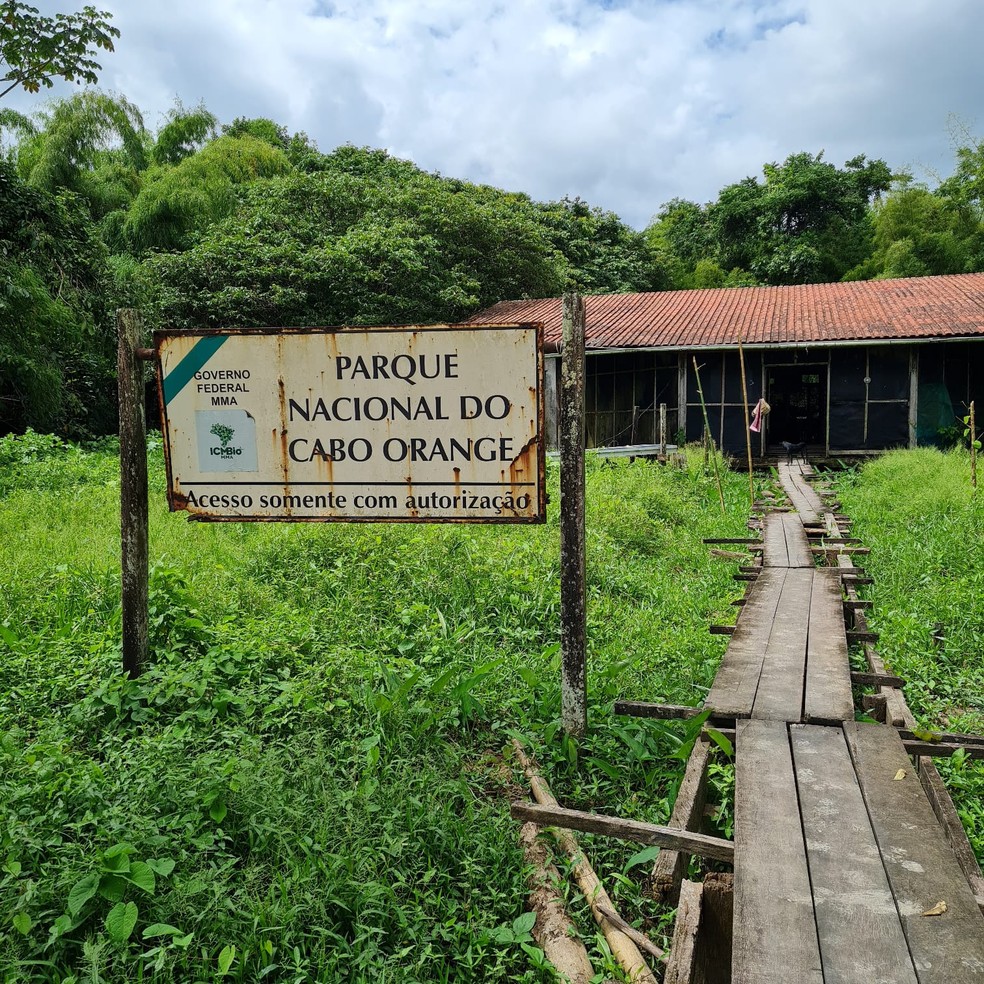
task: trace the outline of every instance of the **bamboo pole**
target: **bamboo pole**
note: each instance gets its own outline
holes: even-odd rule
[[[747,388],[745,362],[740,332],[738,338],[738,348],[743,399],[743,406],[749,482],[750,505],[754,505],[755,497],[753,475],[753,462]]]
[[[970,446],[971,466],[971,477],[972,487],[976,492],[977,482],[977,443],[975,409],[975,402],[971,401],[969,409]]]
[[[568,831],[554,827],[551,832],[572,864],[572,871],[612,952],[626,973],[627,978],[635,984],[657,984],[656,978],[646,963],[638,947],[617,925],[606,913],[616,911],[613,902],[582,852],[575,837]],[[559,806],[545,781],[540,775],[518,741],[514,738],[512,743],[517,759],[528,779],[534,799],[539,803],[552,806]]]
[[[720,503],[722,512],[726,512],[726,508],[716,455],[714,451],[713,437],[711,435],[706,405],[700,378],[697,360],[693,356],[693,362],[697,386],[702,412],[705,430],[711,449],[711,455]]]

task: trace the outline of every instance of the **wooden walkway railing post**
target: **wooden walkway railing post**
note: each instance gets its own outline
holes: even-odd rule
[[[561,563],[560,606],[562,663],[561,697],[563,726],[567,735],[583,736],[587,729],[586,652],[585,517],[585,307],[583,298],[574,293],[565,293],[563,300],[563,324],[561,370],[560,507]]]

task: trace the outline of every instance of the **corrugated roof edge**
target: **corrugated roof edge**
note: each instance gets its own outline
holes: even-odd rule
[[[744,287],[586,296],[587,346],[591,350],[720,348],[736,345],[739,340],[750,347],[787,347],[851,343],[974,338],[984,336],[984,273],[888,280],[770,287]],[[543,321],[546,351],[559,350],[562,310],[561,298],[502,301],[472,316],[463,323],[477,325],[508,321]]]

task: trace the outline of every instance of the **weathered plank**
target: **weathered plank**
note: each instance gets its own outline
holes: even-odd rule
[[[745,720],[737,722],[735,809],[736,842],[733,956],[732,967],[733,979],[742,984],[823,984],[821,961],[789,742],[785,723]]]
[[[618,715],[664,719],[687,719],[695,717],[704,712],[704,708],[681,705],[674,705],[632,701],[615,701],[613,709],[614,713]]]
[[[885,981],[894,984],[916,984],[917,980],[896,908],[842,729],[809,725],[791,725],[790,734],[813,896],[825,984],[852,984],[859,981]]]
[[[783,514],[781,518],[782,527],[786,542],[788,558],[788,567],[815,567],[812,555],[802,522],[798,515],[790,514]]]
[[[797,467],[780,462],[778,470],[780,481],[784,491],[798,514],[803,526],[820,524],[820,514],[825,511],[820,498],[804,479]]]
[[[931,758],[922,757],[917,760],[920,782],[938,821],[964,875],[976,896],[984,898],[984,877],[972,846],[945,784]]]
[[[800,721],[803,713],[804,691],[810,608],[814,577],[814,569],[793,568],[787,571],[767,645],[758,688],[754,701],[751,716],[758,719],[785,721]]]
[[[809,722],[833,723],[853,719],[854,710],[848,654],[843,615],[841,586],[835,571],[816,570],[810,607],[804,709],[804,719]]]
[[[895,675],[886,673],[869,673],[857,671],[852,671],[850,673],[852,684],[860,686],[873,686],[882,687],[899,688],[905,685],[905,680]]]
[[[629,841],[686,851],[695,855],[731,863],[734,859],[734,843],[725,839],[648,823],[558,807],[517,801],[512,804],[510,811],[512,816],[523,821],[531,821],[541,826],[558,826],[566,829],[599,834]]]
[[[695,981],[699,984],[732,984],[731,963],[733,917],[733,873],[711,872],[705,876],[703,885],[700,926],[698,934],[694,971]]]
[[[784,516],[792,514],[776,513],[767,513],[763,520],[763,567],[790,567],[786,539],[782,521]]]
[[[695,984],[694,973],[698,932],[700,928],[703,886],[699,883],[685,881],[681,889],[669,959],[665,970],[664,984]]]
[[[885,726],[848,722],[843,727],[920,984],[980,984],[984,979],[984,920],[972,892],[945,838],[896,732]],[[947,911],[935,916],[922,915],[944,901]],[[901,780],[894,779],[901,769],[906,774]]]
[[[782,568],[764,569],[746,595],[746,602],[738,616],[735,633],[731,637],[726,651],[705,702],[705,707],[713,708],[715,714],[724,717],[746,717],[750,715],[759,683],[765,650],[787,572]]]
[[[903,739],[903,745],[907,753],[912,756],[931,757],[948,757],[959,751],[964,752],[968,758],[977,759],[984,759],[984,746],[974,743],[968,744],[957,742],[924,741],[917,739]]]
[[[691,751],[668,824],[669,827],[695,831],[699,829],[703,816],[707,785],[707,766],[711,752],[710,742],[696,741]],[[663,849],[655,860],[651,875],[652,895],[656,898],[670,905],[674,905],[678,897],[681,883],[689,858],[688,853]]]

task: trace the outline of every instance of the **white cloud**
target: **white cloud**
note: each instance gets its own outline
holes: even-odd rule
[[[984,74],[976,49],[984,14],[977,0],[576,0],[198,0],[173,0],[165,6],[130,0],[102,0],[122,32],[116,53],[103,55],[102,85],[127,94],[155,125],[177,96],[187,105],[203,102],[226,123],[238,116],[265,116],[311,135],[324,151],[344,142],[382,146],[431,170],[552,199],[576,194],[640,227],[672,196],[710,201],[724,185],[761,172],[762,164],[801,151],[820,151],[837,164],[859,153],[885,158],[892,167],[928,167],[947,174],[953,162],[946,129],[949,113],[973,123]],[[71,0],[43,4],[49,10],[70,9]],[[16,109],[31,105],[28,97],[17,97]]]

